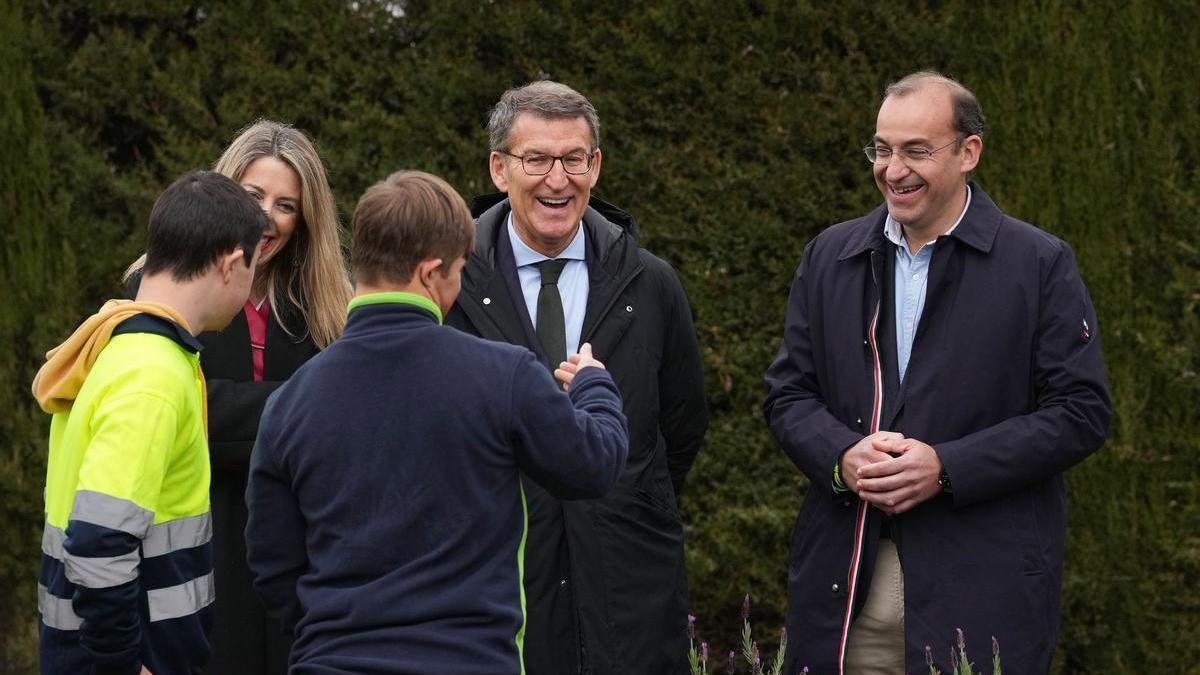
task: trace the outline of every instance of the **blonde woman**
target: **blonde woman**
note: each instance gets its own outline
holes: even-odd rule
[[[233,179],[257,199],[272,223],[264,237],[250,297],[243,310],[224,331],[201,334],[201,363],[207,379],[210,451],[212,462],[213,563],[217,596],[211,634],[213,655],[205,671],[222,675],[286,673],[290,642],[273,619],[267,617],[252,590],[243,537],[247,516],[244,498],[250,453],[266,398],[298,368],[342,333],[351,292],[341,248],[335,207],[321,159],[309,138],[300,130],[275,122],[260,119],[240,132],[217,161],[215,170]]]

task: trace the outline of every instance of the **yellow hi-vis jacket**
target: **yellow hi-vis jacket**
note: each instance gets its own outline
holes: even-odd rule
[[[192,672],[208,658],[206,626],[214,594],[211,556],[210,473],[204,417],[204,383],[199,363],[199,342],[181,325],[161,317],[139,314],[122,322],[94,361],[68,410],[54,414],[51,424],[45,500],[46,518],[39,594],[42,672],[88,672],[93,666],[121,671],[142,663],[157,675]]]

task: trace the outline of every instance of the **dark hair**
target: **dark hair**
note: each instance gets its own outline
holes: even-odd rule
[[[405,284],[411,279],[418,263],[426,259],[439,258],[445,262],[444,273],[448,273],[452,262],[468,256],[474,245],[475,224],[463,199],[451,186],[439,177],[419,171],[399,171],[369,188],[359,200],[352,218],[351,268],[356,279],[371,284],[386,280]]]
[[[188,281],[201,275],[219,256],[241,248],[247,268],[251,265],[255,249],[269,224],[266,214],[245,189],[228,177],[212,171],[196,171],[183,176],[170,185],[158,198],[151,211],[147,233],[147,250],[144,272],[151,275],[168,270],[175,281]]]
[[[954,79],[931,70],[926,70],[913,73],[887,86],[884,93],[884,99],[893,96],[901,96],[915,91],[928,84],[937,84],[947,87],[950,91],[953,110],[953,126],[961,137],[973,135],[982,137],[984,133],[985,119],[976,96],[970,90]]]
[[[512,128],[518,115],[524,111],[546,119],[569,119],[581,117],[586,121],[591,137],[592,151],[599,146],[599,122],[596,110],[586,97],[565,84],[548,80],[541,80],[507,90],[490,113],[488,123],[490,150],[497,151],[506,150]]]

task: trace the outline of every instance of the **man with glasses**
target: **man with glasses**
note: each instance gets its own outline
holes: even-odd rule
[[[602,158],[596,110],[587,99],[566,85],[544,80],[506,91],[489,116],[491,178],[502,194],[477,198],[472,206],[479,223],[475,249],[463,273],[461,294],[446,322],[481,337],[523,345],[537,353],[549,370],[575,360],[580,343],[590,343],[617,383],[629,425],[630,446],[627,468],[610,495],[598,500],[559,501],[526,477],[524,484],[529,520],[524,562],[527,618],[524,647],[526,672],[532,675],[593,674],[673,674],[686,672],[687,591],[682,528],[676,504],[686,476],[700,448],[707,424],[701,363],[688,301],[671,266],[638,246],[636,222],[629,214],[590,195],[599,178]]]
[[[1066,517],[1063,471],[1095,451],[1104,441],[1111,412],[1095,312],[1068,244],[1002,212],[969,176],[981,159],[984,118],[975,96],[959,83],[934,72],[918,72],[887,87],[874,134],[865,151],[885,203],[865,217],[832,226],[809,243],[791,289],[783,346],[766,375],[769,392],[763,412],[784,450],[812,482],[793,533],[789,579],[787,672],[891,673],[927,671],[926,645],[941,672],[951,672],[946,650],[960,627],[978,645],[996,636],[1006,672],[1047,672],[1056,641]]]

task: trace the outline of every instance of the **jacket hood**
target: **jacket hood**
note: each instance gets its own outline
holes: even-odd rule
[[[138,314],[148,314],[170,320],[186,328],[188,324],[177,311],[166,305],[159,303],[115,299],[107,301],[98,312],[83,322],[65,342],[47,352],[45,364],[39,369],[32,384],[32,393],[44,412],[52,414],[69,410],[99,355],[111,338],[115,328],[124,321]]]
[[[588,245],[589,276],[594,286],[600,277],[621,277],[639,272],[641,267],[637,237],[638,226],[633,216],[613,205],[592,197],[583,215]],[[473,199],[472,209],[484,209],[477,217],[476,243],[472,258],[484,269],[494,269],[496,243],[504,229],[511,206],[505,194],[495,194]],[[469,263],[463,281],[465,291],[474,288],[477,278]]]
[[[588,206],[606,219],[619,227],[635,239],[639,239],[639,226],[634,217],[620,208],[593,195],[589,199]],[[469,205],[472,216],[478,220],[485,212],[508,199],[508,195],[504,193],[491,193],[474,197]]]

